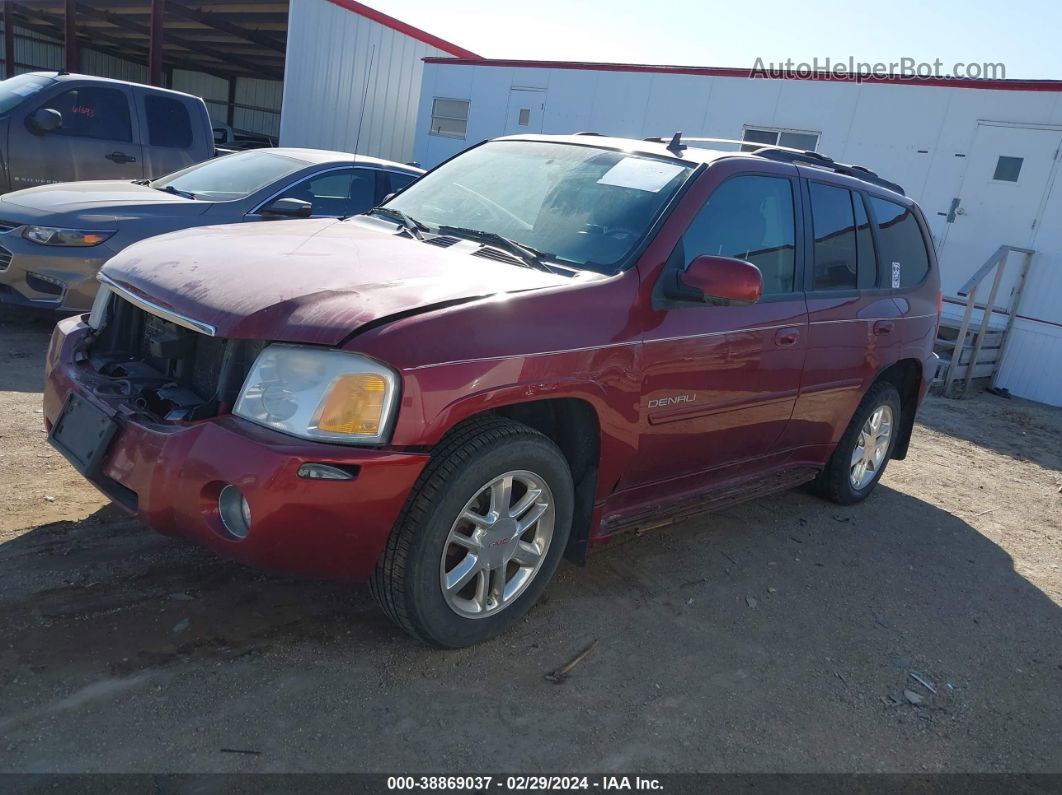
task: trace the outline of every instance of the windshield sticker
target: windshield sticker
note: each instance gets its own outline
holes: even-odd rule
[[[629,157],[621,160],[597,180],[597,184],[628,188],[655,193],[660,191],[678,174],[683,170],[684,166],[664,162]]]
[[[892,271],[891,286],[895,289],[900,287],[901,267],[901,263],[897,261],[892,261]]]

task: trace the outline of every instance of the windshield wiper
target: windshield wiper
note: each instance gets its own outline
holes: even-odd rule
[[[402,211],[394,208],[378,206],[373,208],[366,213],[368,215],[376,214],[385,216],[397,221],[402,228],[409,232],[411,236],[419,240],[424,240],[422,232],[427,230],[427,227],[409,216]]]
[[[171,185],[168,185],[164,187],[160,187],[150,186],[159,191],[170,193],[184,198],[195,200],[196,196],[193,193],[186,191],[179,190]]]
[[[448,235],[470,239],[492,247],[499,248],[515,256],[524,262],[527,266],[550,273],[559,273],[542,260],[546,255],[530,247],[497,233],[467,228],[442,225],[438,229],[439,234]]]

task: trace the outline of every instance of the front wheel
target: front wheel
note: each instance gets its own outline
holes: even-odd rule
[[[824,469],[813,483],[814,490],[831,501],[843,505],[850,505],[864,500],[872,491],[882,476],[892,452],[900,424],[901,410],[900,396],[895,386],[887,382],[879,382],[872,386],[858,406],[849,425]]]
[[[569,538],[573,506],[573,484],[565,457],[551,440],[525,425],[497,417],[477,418],[455,429],[438,447],[409,499],[369,584],[374,598],[388,616],[411,635],[431,645],[453,648],[471,645],[502,633],[519,620],[538,598],[555,571]]]

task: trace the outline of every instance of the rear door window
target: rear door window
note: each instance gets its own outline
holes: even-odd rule
[[[851,192],[846,189],[814,182],[809,184],[814,242],[813,290],[854,289],[858,287],[858,260],[855,221]]]
[[[193,132],[190,118],[187,108],[181,101],[160,95],[148,94],[144,98],[148,130],[149,145],[153,146],[179,148],[190,148],[193,141]]]
[[[85,86],[62,92],[41,107],[57,110],[62,116],[62,126],[53,132],[60,135],[125,142],[132,141],[131,114],[127,95],[119,89],[93,86]]]
[[[878,237],[882,248],[881,254],[886,278],[884,286],[903,289],[916,286],[924,280],[929,270],[929,257],[921,229],[912,210],[894,202],[871,196],[869,200],[879,231]]]

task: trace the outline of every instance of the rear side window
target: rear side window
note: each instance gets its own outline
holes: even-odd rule
[[[131,116],[126,94],[119,89],[86,86],[65,91],[46,103],[41,107],[57,110],[62,116],[62,126],[53,133],[61,135],[126,142],[131,141]]]
[[[882,248],[881,256],[886,274],[886,286],[904,288],[916,286],[924,280],[929,270],[929,257],[921,230],[912,210],[894,202],[870,196],[869,201],[879,229],[879,240]]]
[[[148,94],[144,100],[148,129],[149,145],[154,146],[180,148],[190,148],[193,141],[193,135],[190,117],[186,107],[182,102],[168,97]]]
[[[813,290],[853,289],[858,287],[858,261],[855,222],[851,192],[846,189],[813,182],[809,184],[814,238]]]
[[[718,187],[687,229],[682,239],[684,268],[698,255],[718,255],[743,259],[757,265],[763,277],[765,296],[794,292],[795,246],[794,204],[791,182],[783,178],[749,175],[731,178]]]

